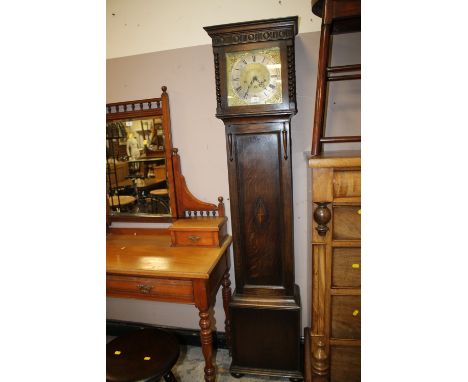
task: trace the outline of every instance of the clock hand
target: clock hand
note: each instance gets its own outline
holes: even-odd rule
[[[243,98],[246,99],[247,96],[250,88],[252,84],[252,80],[248,87],[245,93]]]
[[[247,89],[245,93],[243,98],[245,99],[247,96],[251,86],[252,86],[254,81],[255,81],[259,82],[258,81],[256,76],[253,76]]]

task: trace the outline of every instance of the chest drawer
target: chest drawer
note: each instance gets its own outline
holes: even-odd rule
[[[361,382],[361,366],[360,347],[354,346],[331,346],[330,366],[330,382]]]
[[[106,286],[107,294],[116,296],[142,298],[161,300],[188,302],[193,301],[193,287],[191,281],[166,279],[158,279],[139,277],[126,277],[115,275],[107,275],[106,280]]]
[[[361,259],[360,248],[334,248],[332,256],[332,287],[360,287],[361,283]]]
[[[333,239],[338,240],[360,240],[361,236],[361,207],[354,205],[342,205],[338,206],[333,206]]]
[[[361,197],[361,171],[358,170],[354,171],[343,171],[335,170],[333,176],[333,191],[334,197]]]
[[[331,301],[331,337],[337,339],[360,339],[361,333],[361,307],[360,296],[332,296]]]

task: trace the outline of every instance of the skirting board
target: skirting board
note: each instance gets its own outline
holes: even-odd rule
[[[106,320],[106,335],[111,336],[118,336],[131,331],[147,328],[154,328],[166,330],[176,335],[182,345],[196,346],[201,346],[199,334],[199,330],[154,325],[143,323],[132,322],[116,320]],[[224,332],[213,332],[213,343],[216,348],[220,348],[227,349],[226,337]],[[301,336],[301,355],[303,352],[304,338]]]

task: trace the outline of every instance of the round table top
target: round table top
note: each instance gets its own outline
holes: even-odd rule
[[[118,195],[113,195],[113,196],[109,198],[109,203],[111,207],[114,206],[119,206],[119,200],[121,206],[130,204],[136,201],[136,199],[134,196],[124,195],[116,196]]]
[[[150,195],[156,195],[154,196],[163,195],[167,195],[168,193],[168,189],[156,189],[151,191],[150,190]]]
[[[179,345],[177,340],[174,335],[159,329],[145,329],[134,331],[115,338],[107,344],[106,351],[106,380],[115,382],[132,381],[143,381],[160,377],[169,372],[176,362],[179,356]]]

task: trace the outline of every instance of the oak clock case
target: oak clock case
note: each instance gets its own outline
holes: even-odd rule
[[[297,33],[297,17],[283,18],[205,27],[212,40],[214,57],[217,105],[216,114],[225,124],[236,286],[230,307],[232,326],[232,355],[231,374],[238,376],[245,374],[256,374],[289,377],[295,379],[302,379],[300,360],[300,322],[301,310],[299,289],[294,280],[293,215],[290,122],[296,111],[294,53],[294,38]]]

